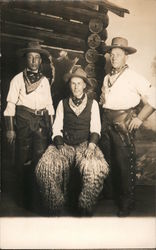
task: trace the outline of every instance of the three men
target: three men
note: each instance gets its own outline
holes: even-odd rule
[[[54,144],[50,145],[38,163],[36,170],[36,174],[41,193],[43,197],[43,201],[50,214],[58,214],[67,205],[69,190],[71,189],[76,200],[76,205],[80,212],[82,214],[87,216],[92,214],[95,205],[98,197],[103,187],[103,182],[108,173],[108,166],[100,150],[97,145],[100,137],[101,125],[98,105],[96,101],[88,98],[85,90],[89,82],[86,76],[86,74],[80,66],[75,66],[72,70],[72,72],[66,75],[66,79],[69,84],[71,95],[67,98],[59,102],[56,112],[56,116],[53,127],[53,140]],[[74,172],[78,174],[80,190],[77,194],[73,190],[74,183],[76,179],[74,175],[72,180],[72,174],[74,168]]]
[[[149,82],[141,76],[130,69],[126,63],[128,55],[136,52],[136,48],[129,47],[127,39],[120,37],[114,37],[111,46],[105,46],[103,51],[110,53],[110,61],[112,65],[112,72],[105,76],[102,88],[101,101],[103,110],[102,119],[102,125],[101,146],[105,156],[110,166],[115,199],[119,208],[118,216],[127,216],[134,206],[135,184],[135,162],[136,154],[135,156],[134,136],[135,130],[139,128],[142,124],[154,110],[156,106],[154,92]],[[136,115],[136,109],[140,102],[142,97],[146,102],[140,112]]]
[[[25,181],[25,170],[27,163],[31,161],[31,166],[32,174],[37,163],[40,158],[47,147],[49,142],[49,129],[51,130],[54,111],[48,79],[43,75],[40,69],[41,64],[44,57],[49,57],[49,53],[44,48],[43,50],[38,42],[29,42],[27,48],[23,49],[19,51],[20,55],[25,56],[27,65],[23,72],[21,72],[18,74],[11,80],[9,92],[7,98],[7,106],[4,112],[5,119],[6,125],[6,136],[9,143],[12,144],[16,136],[17,148],[17,157],[18,175],[19,173],[18,179],[21,183],[18,190],[24,190],[25,186],[23,186]],[[20,203],[23,203],[22,198],[24,199],[26,197],[25,193],[21,192]],[[16,129],[14,126],[14,120],[16,120]]]
[[[103,187],[103,182],[108,173],[108,166],[100,150],[97,145],[100,137],[101,126],[98,105],[96,101],[88,98],[85,92],[86,87],[89,83],[85,73],[81,67],[74,67],[72,72],[67,74],[66,78],[69,84],[71,94],[70,97],[60,101],[56,113],[56,118],[53,127],[53,134],[52,138],[54,143],[47,148],[49,137],[49,117],[52,123],[54,112],[48,80],[45,78],[40,70],[43,56],[49,56],[48,52],[42,49],[40,45],[35,42],[31,42],[26,49],[22,49],[21,53],[26,55],[27,64],[27,68],[12,79],[7,99],[8,104],[4,113],[6,122],[8,143],[12,143],[17,134],[19,179],[23,184],[24,176],[24,167],[31,158],[34,172],[37,163],[36,172],[36,176],[45,205],[50,214],[58,214],[66,204],[68,200],[68,191],[72,190],[73,194],[76,198],[76,204],[83,215],[90,215],[92,212],[98,197]],[[105,52],[110,53],[110,59],[112,66],[112,72],[105,77],[102,89],[101,102],[103,108],[102,121],[102,131],[100,145],[108,163],[111,167],[111,174],[114,190],[114,197],[119,208],[118,216],[127,216],[134,206],[135,194],[135,158],[134,133],[155,109],[155,99],[154,92],[147,80],[130,69],[126,63],[128,54],[136,53],[136,49],[128,46],[128,42],[125,38],[117,37],[112,40],[111,46],[105,46]],[[136,115],[136,109],[142,98],[146,99],[146,103],[140,112]],[[75,178],[76,172],[79,182],[75,184],[81,187],[77,192],[74,185]],[[13,120],[16,115],[16,135]]]

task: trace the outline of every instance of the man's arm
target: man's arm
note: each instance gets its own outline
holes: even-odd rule
[[[11,144],[13,143],[16,137],[16,134],[14,128],[14,116],[6,116],[4,117],[5,119],[6,135],[8,143]]]
[[[140,112],[137,117],[133,118],[129,125],[129,129],[130,133],[133,129],[138,129],[147,118],[153,113],[155,109],[149,104],[147,102],[147,105],[146,103]]]
[[[5,125],[6,129],[6,135],[8,143],[11,144],[13,143],[16,137],[16,134],[14,128],[14,120],[16,105],[17,101],[19,97],[20,88],[20,84],[17,76],[15,76],[10,83],[10,86],[7,98],[7,104],[6,108],[4,112]]]
[[[98,103],[94,100],[93,101],[93,102],[91,110],[91,114],[90,129],[90,135],[88,147],[85,153],[86,157],[91,157],[93,154],[100,137],[101,127],[100,115]]]
[[[58,149],[62,148],[64,144],[62,131],[63,129],[63,122],[64,116],[63,101],[60,101],[57,108],[56,113],[55,122],[54,120],[53,129],[53,133],[52,140],[53,140],[55,144]]]
[[[48,79],[46,78],[44,78],[45,84],[46,88],[45,86],[46,90],[46,96],[45,97],[47,102],[46,106],[46,110],[47,109],[50,116],[53,117],[55,113],[53,105],[52,94],[51,96],[51,91]]]
[[[143,107],[141,111],[139,113],[137,117],[133,118],[129,125],[129,129],[130,133],[133,129],[138,129],[147,118],[153,113],[156,108],[156,99],[155,101],[156,93],[156,88],[149,83],[146,79],[139,75],[137,75],[136,82],[136,87],[137,91],[140,95],[145,101],[146,103]]]

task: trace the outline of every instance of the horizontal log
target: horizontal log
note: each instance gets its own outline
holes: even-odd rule
[[[14,54],[16,50],[16,49],[21,48],[26,45],[26,43],[30,41],[26,38],[22,37],[22,38],[21,40],[20,36],[16,36],[11,34],[1,33],[1,38],[2,52],[4,53],[6,51],[8,53]],[[13,49],[14,47],[14,51]],[[32,40],[33,42],[33,39]]]
[[[97,11],[91,10],[87,10],[82,8],[74,7],[75,3],[71,3],[73,4],[73,7],[69,7],[69,3],[66,1],[49,1],[45,3],[44,1],[17,1],[15,2],[10,3],[10,4],[11,7],[23,9],[31,11],[36,11],[42,13],[44,13],[61,17],[68,20],[71,19],[86,23],[88,23],[91,18],[96,17],[102,19],[105,24],[106,22],[106,27],[108,24],[108,17],[106,13],[101,13]]]
[[[88,25],[81,24],[63,20],[58,18],[52,17],[47,16],[24,11],[15,9],[10,9],[8,8],[2,11],[2,20],[8,21],[21,24],[27,25],[44,28],[44,29],[48,29],[57,33],[61,33],[84,39],[86,39],[88,32]]]
[[[101,9],[106,9],[122,17],[124,17],[125,12],[126,13],[128,14],[130,13],[128,9],[123,8],[115,4],[108,1],[109,0],[104,0],[98,1],[100,0],[94,0],[94,4],[98,4],[100,8],[101,7],[104,7]],[[92,3],[92,0],[88,0],[85,2],[89,3]]]
[[[45,44],[44,45],[42,40],[36,39],[30,37],[16,36],[14,35],[1,33],[1,46],[3,54],[7,54],[10,59],[15,57],[14,56],[16,55],[16,51],[17,51],[22,48],[24,48],[29,41],[34,41],[36,40],[40,42],[43,48],[49,51],[49,52],[52,56],[57,58],[58,56],[58,51],[61,51],[62,49],[62,48],[54,47],[56,46],[50,46]],[[63,50],[64,50],[68,52],[73,59],[74,56],[80,58],[80,60],[84,60],[84,56],[82,51],[73,50],[71,49],[65,49],[64,47]]]
[[[22,25],[16,24],[9,22],[5,22],[5,25],[2,25],[2,31],[3,33],[10,34],[18,36],[24,36],[31,37],[37,39],[44,40],[44,42],[45,44],[57,47],[67,48],[76,50],[80,50],[84,51],[85,49],[85,41],[81,39],[76,38],[62,34],[57,34],[50,32],[46,30],[41,30],[37,28],[33,27],[29,27]]]
[[[15,51],[19,49],[20,48],[25,47],[26,43],[32,41],[39,41],[41,44],[45,41],[38,39],[36,39],[32,37],[21,36],[9,34],[3,33],[1,33],[1,38],[2,52],[6,52],[5,51],[10,54],[15,54]]]
[[[64,10],[60,8],[60,9],[56,7],[57,8],[53,8],[51,12],[52,12],[52,14],[60,16],[64,18],[77,20],[88,24],[91,18],[98,18],[102,20],[105,28],[106,27],[108,26],[108,15],[106,14],[102,14],[97,11],[90,11],[82,9],[68,7]]]
[[[83,4],[83,8],[90,9],[88,10],[92,9],[90,10],[97,10],[95,11],[99,10],[99,4],[96,3],[96,5],[94,2],[90,2],[90,3],[83,0],[80,0],[81,7]],[[107,9],[106,12],[104,13],[107,13]]]
[[[61,8],[67,7],[71,7],[84,9],[89,10],[96,10],[96,12],[99,8],[99,4],[92,2],[90,2],[82,0],[77,1],[73,0],[67,1],[61,1],[50,3],[48,1],[44,1],[44,5],[42,0],[38,0],[38,5],[42,6],[43,4],[43,8],[42,9],[46,10],[46,7],[44,6],[50,7],[56,5],[58,6],[58,3]],[[17,8],[17,7],[22,8],[28,8],[28,6],[31,6],[31,8],[36,6],[36,3],[30,3],[36,1],[30,1],[30,0],[28,1],[9,2],[8,0],[8,3],[6,2],[3,3],[3,5],[9,6]]]
[[[45,42],[42,40],[29,37],[21,36],[12,35],[4,33],[1,33],[3,39],[4,38],[8,39],[6,38],[15,39],[13,38],[26,41],[37,41],[41,43]]]
[[[96,12],[99,8],[99,5],[96,3],[92,2],[92,4],[90,1],[90,3],[83,0],[77,0],[79,1],[72,0],[68,1],[61,1],[61,4],[60,1],[56,2],[56,1],[54,2],[53,0],[52,6],[57,5],[57,7],[59,3],[59,7],[61,6],[62,8],[66,7],[70,7],[83,9],[90,10],[96,10]]]

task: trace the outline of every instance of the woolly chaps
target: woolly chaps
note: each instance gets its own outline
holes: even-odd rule
[[[95,204],[100,193],[103,187],[103,183],[109,171],[107,162],[105,160],[103,154],[97,146],[94,153],[94,155],[90,158],[85,157],[84,154],[87,148],[87,142],[85,142],[76,147],[74,147],[64,144],[64,154],[60,153],[60,152],[54,145],[50,145],[43,155],[39,161],[35,171],[36,173],[37,182],[38,182],[43,199],[44,205],[48,210],[50,214],[55,214],[55,211],[61,210],[65,204],[67,200],[68,194],[68,185],[69,187],[71,169],[74,168],[78,170],[81,180],[81,190],[78,199],[78,207],[86,209],[92,209]]]

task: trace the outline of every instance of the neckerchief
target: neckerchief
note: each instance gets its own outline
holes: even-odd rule
[[[32,92],[37,89],[37,88],[40,84],[41,81],[44,76],[43,76],[42,72],[39,71],[37,72],[28,71],[26,68],[23,72],[23,76],[25,84],[26,89],[26,93],[28,94]]]
[[[72,100],[75,105],[78,106],[81,104],[85,96],[85,94],[83,94],[81,98],[77,98],[73,96],[72,95]]]
[[[125,65],[121,68],[120,69],[116,69],[112,68],[111,72],[108,76],[108,86],[109,88],[112,87],[112,86],[123,72],[124,72],[125,69],[129,67],[128,66],[127,64]]]
[[[84,97],[80,105],[79,106],[75,105],[71,97],[69,99],[69,105],[70,107],[74,112],[78,117],[80,115],[86,106],[87,104],[87,96],[88,95],[84,94]]]

